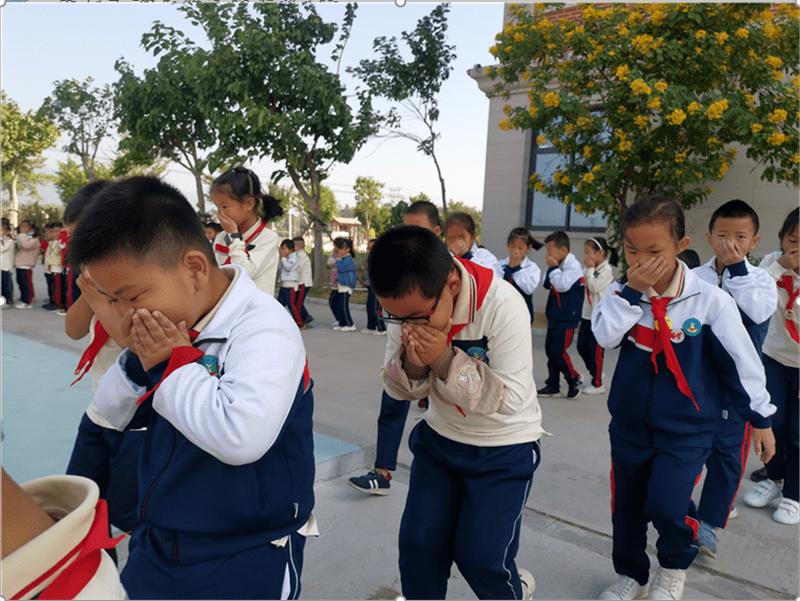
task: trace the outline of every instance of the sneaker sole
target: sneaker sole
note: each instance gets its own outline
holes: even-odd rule
[[[349,481],[348,482],[349,485],[356,490],[363,493],[368,494],[380,496],[385,496],[391,493],[391,489],[365,489],[360,487],[356,485],[353,482]]]
[[[704,545],[700,545],[700,553],[704,554],[713,559],[717,559],[717,553],[713,551],[708,547]]]

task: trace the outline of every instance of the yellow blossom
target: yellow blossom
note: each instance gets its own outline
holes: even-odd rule
[[[582,179],[584,183],[590,184],[594,181],[595,177],[592,173],[585,173]]]
[[[629,30],[626,26],[622,25],[618,28],[618,34],[621,36],[626,36],[628,35],[630,31]]]
[[[571,136],[574,134],[575,130],[575,125],[574,125],[570,123],[565,125],[565,133],[567,136]]]
[[[685,152],[681,152],[677,154],[676,153],[675,160],[676,163],[680,163],[684,162],[687,157],[687,153]]]
[[[705,113],[709,120],[717,119],[721,117],[724,111],[729,107],[727,99],[723,99],[718,101],[711,104]]]
[[[783,79],[783,72],[779,70],[777,70],[772,72],[773,78],[777,81],[779,81]]]
[[[514,41],[516,42],[520,42],[524,41],[525,37],[523,33],[519,32],[516,32],[514,36]]]
[[[590,81],[586,83],[586,88],[591,88],[595,85],[593,81]]]
[[[718,144],[718,140],[714,137],[710,137],[707,141],[707,144],[712,147]]]
[[[800,153],[794,153],[791,157],[791,161],[796,164],[799,163],[800,163]]]
[[[725,41],[729,39],[729,35],[725,32],[715,32],[714,35],[716,39],[716,43],[719,45],[724,45]]]
[[[749,35],[749,31],[744,28],[740,28],[736,31],[735,35],[740,38],[744,39],[748,39]]]
[[[591,146],[585,146],[583,150],[584,157],[588,159],[591,157]]]
[[[647,102],[646,107],[655,110],[659,110],[661,107],[661,98],[658,96],[654,96],[651,100]]]
[[[536,139],[537,144],[538,146],[542,146],[546,145],[546,139],[544,136],[540,135],[538,135]]]
[[[545,186],[543,182],[539,181],[535,183],[534,188],[536,190],[540,192],[545,192]]]
[[[775,146],[779,146],[786,141],[786,135],[780,132],[776,132],[767,138],[767,140],[771,145]]]
[[[782,60],[778,57],[770,55],[764,60],[768,65],[774,69],[779,69],[782,64]]]
[[[534,106],[531,106],[528,110],[529,115],[534,118],[537,118],[538,114],[538,108]]]
[[[780,30],[772,23],[767,23],[763,29],[764,34],[769,41],[774,41],[778,38],[780,34]]]
[[[675,175],[680,175],[682,174],[682,170],[680,169],[676,169],[675,171]]]
[[[788,116],[787,111],[782,109],[776,109],[770,114],[769,118],[770,122],[777,124],[784,122]]]
[[[654,84],[654,87],[658,92],[663,93],[666,89],[669,86],[664,82],[658,82]]]
[[[649,118],[643,115],[639,115],[634,118],[634,120],[635,124],[641,129],[642,129],[646,128],[649,124]]]
[[[703,175],[702,172],[696,172],[695,175],[696,175],[698,179],[703,179]]]
[[[628,66],[622,65],[617,68],[616,75],[617,78],[623,81],[627,80],[630,72]]]
[[[551,91],[543,94],[542,98],[544,102],[546,107],[558,107],[560,102],[559,96],[555,93]]]
[[[565,195],[564,198],[564,202],[569,202],[569,195]]]
[[[694,115],[694,113],[700,111],[703,107],[695,101],[694,101],[690,103],[690,104],[687,108],[688,111],[690,115]]]
[[[650,87],[641,79],[636,79],[630,84],[633,91],[636,95],[650,95],[652,91]]]
[[[524,81],[528,81],[530,78],[530,73],[527,71],[525,71],[522,76]]]
[[[673,125],[678,125],[682,123],[686,118],[686,114],[683,110],[679,109],[675,109],[671,114],[666,117],[668,122]]]
[[[592,172],[596,173],[601,170],[601,166],[600,165],[596,165],[592,167]]]
[[[763,125],[759,123],[752,123],[750,126],[750,131],[753,133],[757,133],[762,131],[763,129]]]
[[[622,152],[629,151],[632,147],[632,143],[629,141],[621,141],[618,146],[618,149]]]
[[[657,153],[663,153],[665,150],[665,148],[661,147],[657,147],[655,151]]]
[[[747,106],[752,106],[755,102],[755,98],[753,95],[749,94],[745,94],[744,99]]]
[[[696,39],[702,39],[706,37],[706,31],[702,30],[698,30],[695,35]]]
[[[499,124],[500,129],[504,131],[507,131],[513,128],[510,122],[511,121],[507,119],[503,119]]]

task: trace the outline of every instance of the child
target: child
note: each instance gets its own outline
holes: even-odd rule
[[[414,455],[405,509],[399,534],[399,562],[403,596],[410,599],[444,599],[453,561],[480,599],[529,599],[536,584],[529,572],[516,567],[521,516],[540,457],[538,440],[544,433],[532,375],[531,332],[526,304],[513,287],[493,275],[492,270],[452,256],[435,234],[420,227],[402,226],[387,231],[377,241],[368,259],[369,276],[389,327],[383,378],[385,387],[394,397],[412,401],[429,395],[432,404],[410,436],[409,445]]]
[[[205,224],[204,229],[206,237],[212,245],[217,235],[223,232],[223,228],[219,223],[213,222],[209,222]]]
[[[294,242],[290,239],[284,239],[279,247],[280,265],[280,288],[278,296],[278,301],[289,310],[298,326],[301,330],[305,329],[305,325],[301,319],[300,304],[301,297],[298,293],[299,283],[299,272],[297,255],[294,251]]]
[[[50,234],[48,238],[49,242],[45,254],[46,275],[50,299],[49,303],[43,307],[52,312],[63,310],[62,297],[63,297],[62,288],[62,254],[59,239],[63,223],[57,222],[52,224]]]
[[[800,450],[798,446],[798,424],[800,420],[798,401],[798,389],[800,337],[800,307],[797,302],[800,291],[800,273],[798,220],[800,209],[794,209],[787,217],[779,233],[780,251],[767,255],[760,264],[777,283],[778,300],[777,309],[770,320],[769,327],[763,346],[763,362],[766,374],[768,392],[778,409],[773,419],[777,445],[776,456],[766,464],[767,478],[742,497],[747,504],[754,507],[766,507],[772,500],[780,499],[780,504],[773,514],[773,520],[783,524],[796,525],[800,520],[800,505],[798,501],[798,481]],[[774,481],[784,479],[782,492]]]
[[[711,260],[692,271],[703,281],[722,290],[732,296],[739,310],[741,318],[759,356],[770,318],[777,305],[777,292],[774,281],[766,270],[751,265],[747,259],[748,254],[755,249],[760,238],[757,234],[759,225],[758,215],[745,201],[733,200],[722,205],[712,214],[706,239],[716,254]],[[706,463],[707,472],[698,509],[700,521],[697,537],[701,552],[715,559],[717,552],[716,529],[724,528],[734,509],[734,503],[746,463],[751,427],[734,411],[724,410],[722,429],[714,435],[711,453]]]
[[[331,324],[334,328],[340,325],[338,311],[338,304],[337,300],[338,292],[338,276],[336,266],[338,255],[334,247],[334,250],[327,260],[326,264],[329,270],[329,279],[331,290],[328,301],[329,307],[335,319],[335,321]]]
[[[313,321],[313,317],[309,314],[305,307],[304,302],[309,289],[313,286],[313,277],[311,260],[305,250],[305,242],[301,235],[293,238],[295,253],[298,259],[298,267],[300,280],[298,291],[298,301],[300,308],[300,318],[303,324],[307,325]]]
[[[18,227],[18,234],[16,238],[16,248],[15,263],[17,282],[20,289],[20,302],[14,306],[19,309],[30,309],[35,295],[32,277],[33,269],[40,253],[39,228],[32,220],[23,220]]]
[[[384,390],[382,394],[380,414],[377,424],[377,442],[374,469],[362,476],[350,478],[348,485],[366,494],[385,496],[391,492],[391,472],[396,469],[398,452],[403,436],[408,413],[410,406],[408,402],[394,398]],[[404,225],[413,225],[425,228],[438,237],[441,231],[438,209],[430,201],[416,201],[407,208],[403,217]],[[418,400],[418,407],[424,410],[428,408],[428,398]],[[379,317],[382,321],[380,305],[379,306]],[[387,347],[391,344],[387,339]]]
[[[582,392],[591,395],[601,394],[607,392],[602,382],[604,350],[597,342],[591,330],[591,318],[593,310],[605,294],[607,287],[613,282],[613,274],[611,266],[616,266],[618,261],[617,251],[609,246],[605,238],[599,236],[589,239],[584,245],[585,256],[583,273],[586,286],[586,295],[583,301],[582,318],[578,336],[577,349],[590,373],[591,379],[590,383],[584,386]]]
[[[456,212],[449,215],[444,224],[445,240],[449,250],[453,256],[464,258],[484,267],[493,269],[497,259],[491,252],[484,248],[478,246],[477,241],[476,227],[473,219],[468,213]]]
[[[567,350],[572,341],[575,329],[579,326],[584,294],[584,282],[582,270],[578,261],[570,251],[570,240],[565,232],[555,232],[545,237],[545,245],[547,249],[546,262],[548,266],[543,287],[550,290],[546,308],[548,324],[545,344],[548,361],[548,377],[543,388],[536,393],[541,397],[560,397],[560,374],[564,374],[568,386],[567,399],[576,399],[581,391],[578,386],[580,378],[572,363]]]
[[[314,469],[312,426],[313,396],[302,339],[295,325],[278,302],[259,289],[239,264],[218,268],[194,209],[178,190],[152,177],[135,177],[116,183],[98,197],[75,231],[69,261],[85,268],[120,317],[128,348],[101,381],[94,400],[102,415],[118,430],[147,426],[139,467],[141,526],[134,532],[122,580],[131,598],[298,598],[305,533],[315,532],[312,512]]]
[[[69,202],[64,212],[63,223],[63,228],[59,236],[59,246],[62,252],[62,289],[65,296],[62,301],[63,307],[68,310],[80,297],[81,291],[77,284],[77,280],[80,274],[79,266],[73,269],[67,259],[70,239],[82,216],[85,209],[93,198],[112,183],[107,180],[98,180],[84,185]],[[66,311],[62,310],[58,314],[66,316]]]
[[[219,221],[224,231],[216,236],[214,247],[219,265],[237,264],[242,266],[258,288],[274,296],[279,257],[277,233],[266,227],[269,221],[283,214],[283,210],[274,197],[261,193],[260,182],[256,174],[244,167],[235,167],[220,175],[211,186],[211,198],[217,208]]]
[[[2,295],[4,299],[3,309],[14,306],[12,268],[14,266],[15,252],[15,241],[12,229],[8,218],[2,218],[2,253],[0,256],[0,264],[2,276]]]
[[[366,285],[368,290],[367,309],[368,324],[366,328],[361,330],[361,333],[379,335],[385,335],[386,327],[379,315],[379,305],[374,293],[369,283],[369,276],[366,272]],[[367,250],[368,255],[376,239],[373,238],[368,241]]]
[[[704,282],[676,259],[689,245],[682,208],[674,199],[657,196],[639,200],[624,213],[620,227],[628,265],[626,282],[614,282],[592,313],[592,331],[604,348],[621,347],[609,395],[611,458],[613,545],[612,558],[619,580],[600,595],[599,599],[635,599],[649,580],[646,529],[651,520],[660,535],[657,543],[659,566],[649,591],[649,599],[681,599],[687,570],[699,551],[695,540],[698,523],[691,493],[710,451],[714,434],[721,428],[722,410],[731,406],[755,426],[753,436],[755,451],[765,461],[775,452],[769,417],[775,410],[765,389],[764,374],[731,296]]]
[[[510,233],[507,242],[509,257],[495,263],[493,267],[496,275],[508,282],[523,296],[529,311],[532,325],[534,318],[534,310],[532,300],[532,295],[539,283],[541,276],[541,270],[536,264],[528,259],[527,254],[532,249],[538,250],[544,245],[531,236],[530,232],[524,228],[515,228]]]
[[[349,332],[356,331],[349,307],[349,299],[357,284],[356,269],[354,261],[355,253],[352,247],[352,240],[343,237],[339,237],[334,240],[335,253],[337,257],[336,263],[338,287],[335,301],[338,325],[333,327],[334,330]]]
[[[2,469],[2,581],[0,585],[0,594],[8,599],[127,599],[114,563],[105,550],[113,548],[120,539],[108,539],[108,523],[105,513],[105,501],[100,499],[97,485],[89,479],[72,476],[50,476],[33,480],[20,486]]]

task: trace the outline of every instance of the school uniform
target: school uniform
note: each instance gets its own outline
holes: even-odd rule
[[[493,267],[496,276],[503,279],[511,284],[522,296],[525,301],[530,314],[531,323],[533,323],[534,317],[534,309],[532,301],[532,296],[540,281],[541,277],[541,271],[539,267],[526,256],[520,264],[513,268],[509,266],[509,257],[496,262]]]
[[[97,485],[89,479],[75,476],[49,476],[22,484],[21,488],[43,509],[58,522],[4,558],[1,563],[2,583],[0,593],[8,599],[127,599],[114,562],[105,550],[113,548],[122,537],[110,540],[104,499],[100,499]]]
[[[48,282],[48,286],[50,301],[60,309],[63,309],[62,296],[63,298],[62,285],[62,275],[63,270],[62,263],[62,255],[59,240],[53,240],[48,243],[45,255],[45,259],[46,271],[45,275]]]
[[[405,510],[401,522],[399,542],[400,568],[403,596],[410,599],[444,599],[451,566],[454,561],[478,598],[521,598],[521,587],[515,560],[519,542],[520,520],[540,458],[538,440],[544,433],[533,375],[529,314],[522,298],[507,282],[493,276],[493,271],[459,259],[453,261],[461,276],[461,289],[455,304],[449,337],[454,354],[444,353],[421,379],[410,379],[404,368],[400,325],[390,323],[385,360],[382,371],[385,390],[391,397],[412,401],[428,397],[431,403],[421,422],[413,430],[408,443],[414,455]]]
[[[570,252],[560,265],[551,267],[546,272],[543,287],[550,290],[546,306],[546,314],[548,325],[545,344],[548,361],[548,377],[545,383],[547,387],[559,390],[560,373],[564,375],[569,388],[577,386],[579,374],[574,368],[567,350],[571,343],[576,329],[580,323],[583,304],[584,286],[583,273],[579,261]]]
[[[331,254],[327,260],[326,263],[329,269],[329,274],[331,291],[329,296],[328,303],[330,309],[334,317],[339,325],[342,325],[339,317],[338,310],[337,295],[338,297],[338,276],[336,266],[337,258],[335,254]]]
[[[301,318],[300,306],[302,302],[302,298],[298,293],[300,284],[299,279],[299,261],[296,253],[293,252],[285,257],[280,258],[280,269],[279,276],[280,286],[278,296],[278,301],[289,310],[298,327],[305,326]]]
[[[767,379],[767,388],[778,410],[775,416],[773,429],[776,440],[776,455],[767,465],[767,475],[772,480],[784,479],[782,496],[798,502],[798,479],[800,472],[798,461],[800,450],[798,443],[798,430],[800,422],[800,408],[798,404],[798,383],[800,371],[800,306],[796,303],[800,290],[800,277],[792,270],[786,269],[777,262],[782,253],[778,251],[764,257],[761,264],[777,285],[778,302],[775,312],[770,320],[769,327],[763,346],[763,361]]]
[[[613,281],[613,271],[607,260],[594,267],[583,267],[583,275],[586,288],[586,294],[583,300],[580,329],[578,334],[577,349],[590,373],[591,385],[596,388],[602,387],[602,380],[604,353],[602,347],[597,342],[591,330],[591,318],[593,309],[604,295],[608,287]]]
[[[317,533],[311,512],[314,504],[314,460],[312,427],[313,393],[301,334],[286,311],[247,276],[243,266],[232,265],[222,270],[232,282],[215,307],[192,328],[196,336],[192,345],[174,350],[170,360],[145,372],[135,355],[126,350],[102,379],[94,401],[105,418],[118,430],[148,425],[139,466],[141,527],[133,533],[130,555],[121,578],[132,598],[208,598],[285,599],[299,596],[304,536]]]
[[[305,250],[300,250],[295,252],[298,258],[298,264],[300,283],[298,290],[300,309],[300,315],[302,323],[308,323],[310,316],[304,304],[308,291],[313,285],[313,277],[311,260]]]
[[[651,521],[659,532],[657,547],[660,566],[670,569],[687,569],[700,549],[695,539],[699,524],[691,493],[709,455],[713,438],[722,426],[722,410],[732,408],[758,428],[770,428],[770,416],[775,410],[765,389],[764,372],[731,296],[704,282],[679,261],[674,278],[661,296],[650,287],[645,295],[620,282],[613,283],[592,314],[592,331],[603,348],[621,348],[609,395],[612,483],[613,562],[617,573],[634,579],[643,586],[648,580],[650,563],[645,551],[647,523]]]
[[[336,313],[339,326],[346,327],[350,327],[354,325],[349,306],[350,297],[357,284],[357,275],[355,263],[351,255],[347,254],[342,258],[336,260],[336,264],[338,285],[337,293],[335,300]]]
[[[74,269],[70,267],[67,260],[68,254],[70,237],[64,229],[59,233],[59,246],[62,256],[62,289],[63,291],[62,304],[68,310],[80,296],[81,291],[77,284],[77,279],[80,273],[80,269]]]
[[[464,254],[461,258],[472,261],[472,262],[492,270],[497,260],[496,256],[487,249],[479,247],[476,242],[473,242],[471,247],[468,252]]]
[[[40,250],[39,239],[29,233],[27,234],[19,234],[16,239],[17,248],[15,258],[15,263],[17,283],[20,290],[21,302],[25,304],[30,304],[35,295],[32,277],[32,272],[38,258]]]
[[[2,295],[5,299],[6,305],[12,305],[14,301],[13,296],[13,288],[12,269],[14,265],[15,249],[15,240],[8,235],[2,239],[2,247],[0,251],[0,271],[2,274]]]
[[[722,428],[714,437],[711,453],[706,464],[707,472],[698,509],[699,518],[717,528],[725,528],[739,488],[748,457],[752,428],[736,411],[724,409]],[[771,317],[777,305],[777,291],[775,282],[766,270],[752,265],[747,260],[725,267],[721,275],[716,272],[716,256],[708,262],[692,270],[701,280],[722,290],[732,296],[739,310],[741,318],[759,356]]]
[[[214,242],[214,250],[218,265],[223,266],[233,264],[242,266],[248,275],[255,283],[258,289],[263,290],[274,298],[279,259],[279,238],[277,233],[268,227],[268,221],[257,220],[241,237],[233,238],[224,231],[218,234]]]
[[[367,312],[367,329],[379,332],[383,332],[386,330],[386,326],[382,319],[380,318],[379,313],[380,306],[376,296],[370,285],[369,274],[366,272],[366,286],[368,291],[368,295],[366,308]]]

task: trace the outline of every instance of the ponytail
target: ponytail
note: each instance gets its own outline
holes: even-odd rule
[[[597,250],[602,250],[608,263],[613,266],[618,266],[619,255],[617,249],[610,246],[604,237],[597,236],[588,239],[586,243],[594,245]]]
[[[520,228],[515,228],[511,231],[507,240],[507,245],[516,239],[522,239],[526,245],[532,247],[534,250],[538,250],[544,246],[544,244],[533,237],[529,231],[525,228],[519,227]]]
[[[211,187],[211,192],[219,191],[242,203],[252,196],[256,201],[256,213],[266,222],[282,216],[284,211],[277,200],[268,194],[262,194],[259,178],[254,172],[244,166],[237,166],[225,172],[215,179]]]
[[[353,244],[351,239],[343,237],[337,237],[334,241],[334,246],[339,249],[344,248],[348,248],[350,253],[351,257],[355,258],[356,254],[353,248]]]

